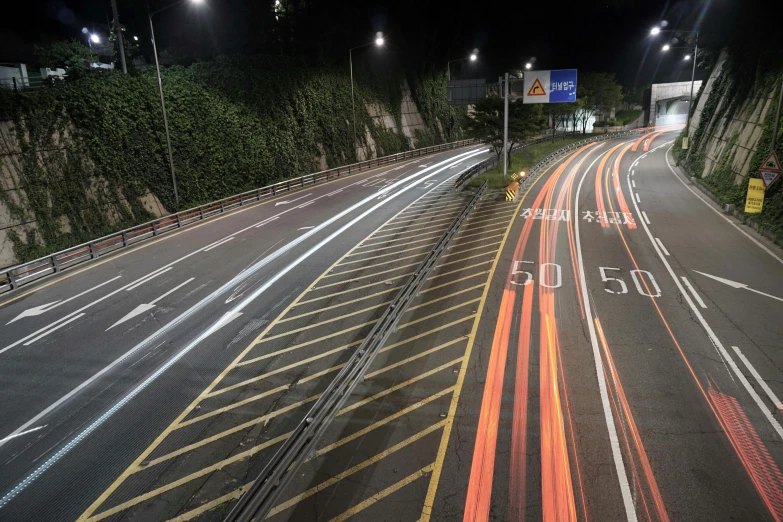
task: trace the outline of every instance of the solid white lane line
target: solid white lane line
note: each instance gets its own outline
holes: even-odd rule
[[[732,346],[732,348],[756,380],[759,385],[765,392],[777,409],[783,411],[783,405],[776,395],[762,378],[755,368],[740,350],[738,346]]]
[[[168,291],[149,303],[149,304],[153,305],[187,284],[194,280],[196,277],[192,277],[187,280]]]
[[[49,330],[44,332],[30,340],[24,343],[24,346],[28,346],[38,340],[42,338],[76,320],[77,320],[87,314],[84,313],[80,313],[72,317],[66,321],[60,323]]]
[[[706,309],[707,306],[702,299],[685,275],[680,277],[687,288],[691,293],[701,308]]]
[[[122,277],[123,276],[117,276],[110,279],[91,288],[71,297],[61,301],[57,301],[25,310],[6,324],[10,324],[24,317],[31,316],[36,316],[49,311],[90,292],[114,281]]]
[[[658,247],[649,229],[646,224],[642,223],[644,229],[650,241],[675,284],[689,306],[697,319],[720,354],[727,363],[778,435],[783,440],[783,428],[780,424],[771,414],[768,409],[764,404],[760,397],[752,387],[731,356],[707,322],[674,272],[671,266]],[[641,156],[636,160],[632,166],[634,166],[645,156]],[[638,214],[639,208],[635,201],[633,203]],[[630,188],[630,174],[627,179]]]
[[[307,227],[302,227],[297,230],[307,230],[315,227],[313,226],[305,226]]]
[[[581,248],[580,231],[580,223],[578,212],[574,212],[573,217],[575,229],[575,239],[579,268],[580,286],[593,353],[594,361],[604,417],[608,432],[609,440],[627,518],[628,522],[637,522],[637,517],[618,437],[617,430],[610,404],[605,375],[598,342],[585,276],[585,270]],[[575,195],[574,204],[575,208],[579,209],[579,197],[581,188],[587,174],[601,156],[599,155],[585,170],[578,185]]]
[[[731,225],[734,229],[738,231],[779,262],[783,264],[783,259],[771,251],[764,245],[745,231],[736,223],[716,209],[693,189],[686,184],[674,170],[668,159],[668,154],[672,147],[669,147],[665,154],[665,160],[667,165],[675,178],[710,209]],[[653,149],[654,151],[668,144],[667,143]]]
[[[0,439],[0,444],[12,439],[38,431],[46,427],[48,425],[43,425],[17,434]]]
[[[202,251],[206,252],[209,251],[218,247],[234,239],[234,235],[218,242],[207,248]]]
[[[279,201],[275,203],[275,206],[292,203],[300,200],[312,195],[312,193],[308,193],[295,199],[284,201]]]
[[[643,218],[647,225],[649,225],[651,224],[649,219],[648,219],[647,215],[645,211],[642,211],[641,213],[643,217]]]
[[[173,267],[170,266],[166,268],[157,271],[151,275],[149,275],[139,280],[133,284],[124,289],[127,291],[131,291],[153,279],[171,270]]]
[[[322,247],[389,201],[394,198],[389,198],[374,205],[311,248],[279,272],[258,289],[227,312],[215,323],[187,345],[173,355],[153,373],[136,386],[102,415],[84,428],[62,448],[46,460],[0,499],[0,509],[4,506],[68,453],[86,437],[93,432],[206,338],[239,314],[250,303],[274,283]],[[219,295],[224,294],[271,262],[341,218],[375,199],[377,192],[345,209],[308,232],[293,240],[232,279],[142,341],[76,387],[18,428],[10,436],[25,430],[105,374],[113,369],[140,349],[157,341],[159,337],[215,299]],[[402,185],[408,185],[401,191],[397,192],[395,196],[416,185],[412,181],[425,174],[428,179],[449,167],[445,166],[440,170],[435,169],[445,164],[453,163],[457,159],[465,159],[486,152],[487,149],[476,149],[458,155],[413,174],[380,190],[391,191]]]
[[[640,203],[640,199],[638,191],[636,194],[635,192],[635,198],[637,203]]]
[[[656,237],[655,240],[659,246],[666,256],[670,256],[670,254],[668,251],[664,246],[660,239]]]

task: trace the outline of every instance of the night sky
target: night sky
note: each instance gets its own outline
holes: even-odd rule
[[[445,60],[466,56],[474,48],[479,49],[480,63],[453,65],[453,75],[458,78],[479,77],[493,79],[506,70],[520,68],[532,56],[538,69],[577,68],[581,70],[614,72],[625,87],[664,81],[676,81],[690,79],[690,65],[682,60],[683,51],[675,50],[663,55],[659,48],[668,36],[649,37],[649,28],[665,20],[669,28],[702,29],[706,44],[721,45],[722,31],[748,2],[737,0],[663,0],[635,1],[611,0],[571,3],[554,0],[501,2],[430,2],[419,0],[373,1],[289,0],[290,8],[306,14],[295,18],[296,22],[288,27],[290,39],[274,35],[273,0],[206,0],[199,6],[184,3],[155,17],[160,50],[170,48],[196,59],[207,59],[214,54],[233,53],[281,52],[316,55],[333,62],[342,59],[349,47],[373,40],[376,31],[384,31],[388,44],[384,52],[396,54],[409,62],[445,64]],[[110,0],[29,0],[14,4],[14,16],[3,16],[0,22],[0,62],[31,61],[32,45],[52,40],[81,37],[82,26],[106,35],[111,12]],[[116,0],[127,35],[138,35],[141,41],[148,42],[149,35],[144,0]],[[167,2],[153,1],[153,9]]]

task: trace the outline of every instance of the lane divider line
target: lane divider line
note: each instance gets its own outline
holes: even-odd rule
[[[755,379],[759,385],[765,392],[775,406],[779,411],[783,411],[783,404],[772,390],[762,378],[755,368],[737,346],[732,346],[732,348],[751,374]]]
[[[669,256],[670,256],[670,254],[668,250],[665,247],[659,238],[656,237],[655,240],[658,245],[664,254],[664,255]]]
[[[706,309],[707,306],[702,299],[690,282],[686,276],[681,276],[682,281],[690,292],[701,308]]]

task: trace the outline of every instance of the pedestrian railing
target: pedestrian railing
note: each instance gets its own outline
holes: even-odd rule
[[[314,453],[316,445],[357,385],[364,380],[365,373],[388,338],[396,328],[400,319],[423,285],[428,275],[458,232],[461,226],[486,191],[488,184],[486,180],[468,202],[402,289],[398,293],[365,339],[351,356],[338,374],[274,455],[227,516],[224,522],[248,522],[254,520],[263,520],[272,508],[285,487],[305,460]]]
[[[422,156],[480,143],[478,140],[470,139],[422,148],[347,165],[284,181],[238,194],[189,209],[152,220],[37,259],[0,270],[0,294],[9,291],[40,278],[97,258],[101,256],[155,237],[238,207],[311,185],[331,180],[349,174]]]

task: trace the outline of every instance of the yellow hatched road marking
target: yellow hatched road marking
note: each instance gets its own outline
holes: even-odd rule
[[[427,207],[425,208],[416,208],[404,211],[400,216],[406,216],[406,218],[408,214],[418,213],[422,213],[418,215],[429,213],[432,207]],[[439,208],[441,209],[453,207],[462,206],[466,205],[464,200],[458,200],[444,205]]]
[[[393,289],[385,289],[385,290],[351,300],[326,307],[316,309],[316,310],[289,317],[283,320],[279,321],[279,323],[283,323],[318,313],[355,303],[357,302],[389,293]],[[302,305],[306,301],[300,301],[298,305]],[[324,296],[328,298],[332,296]]]
[[[380,241],[376,243],[367,243],[369,244],[362,243],[360,248],[368,247],[369,246],[386,245],[392,243],[403,241],[409,241],[409,238],[406,237],[402,238],[394,239],[392,240]],[[443,234],[439,231],[427,232],[429,233],[419,235],[418,237],[431,236],[437,236]]]
[[[192,401],[190,405],[183,410],[171,424],[158,435],[155,439],[124,472],[120,474],[108,488],[100,495],[94,501],[77,520],[80,521],[87,520],[109,497],[147,458],[196,407],[222,380],[253,348],[263,336],[275,326],[298,302],[301,297],[313,289],[318,282],[340,261],[346,256],[343,256],[338,260],[325,272],[318,277],[271,322],[261,332],[223,371]],[[420,197],[401,210],[405,210],[420,199]],[[355,250],[358,244],[347,252],[348,255]],[[163,237],[172,237],[177,234],[171,234]],[[14,298],[15,299],[28,294],[22,294]],[[399,212],[390,219],[395,219]],[[196,227],[188,227],[188,231]],[[366,325],[360,325],[356,328],[360,328]],[[345,332],[339,332],[335,336]]]
[[[476,226],[474,225],[483,224],[482,226],[486,226],[488,224],[492,224],[497,223],[508,220],[508,216],[503,217],[499,217],[493,216],[493,217],[485,219],[475,221],[473,220],[469,220],[466,225],[466,230],[472,229]]]
[[[443,309],[435,313],[410,321],[398,326],[398,330],[411,326],[446,313],[473,303],[480,301],[480,298],[476,298],[445,309]]]
[[[159,495],[226,466],[245,459],[287,438],[293,432],[288,432],[268,441],[216,463],[142,495],[133,498],[87,520],[94,521],[106,518],[147,500]],[[440,366],[406,381],[384,390],[370,397],[339,410],[337,416],[342,415],[392,393],[452,366],[462,361],[461,357]],[[187,450],[184,448],[165,456],[156,459],[156,464],[172,458],[175,453],[179,455],[235,432],[234,428],[189,446]],[[255,425],[265,421],[267,416],[279,416],[281,409],[252,421]],[[307,401],[315,400],[318,396],[307,399]],[[249,427],[253,424],[245,423],[244,427]],[[304,404],[302,400],[298,405]]]
[[[465,289],[463,289],[441,297],[427,301],[423,301],[423,302],[412,307],[409,307],[406,311],[410,311],[427,306],[431,305],[440,301],[448,299],[461,294],[470,292],[483,287],[483,284],[479,284]]]
[[[364,379],[370,379],[376,376],[406,364],[456,344],[462,341],[466,341],[464,337],[460,337],[444,343],[397,362],[386,366],[378,370],[366,374]]]
[[[387,245],[387,246],[371,250],[357,252],[351,255],[351,257],[379,251],[386,251],[390,248],[397,248],[395,247],[390,247],[387,244],[391,242],[392,241],[380,243],[379,244]],[[408,241],[407,245],[408,244],[414,244],[424,242],[433,242],[438,237],[436,233],[432,233],[435,237],[416,240],[414,241]],[[375,245],[363,245],[361,248],[364,246],[377,246]],[[400,245],[403,246],[408,246],[406,245]],[[401,252],[400,250],[396,252]]]
[[[337,483],[343,479],[352,475],[380,461],[386,457],[410,445],[441,428],[445,425],[445,420],[430,426],[412,436],[376,455],[344,471],[308,490],[278,505],[270,511],[268,517],[271,517],[290,508],[299,502]]]
[[[347,270],[346,271],[336,272],[338,274],[343,274],[363,270],[380,266],[386,265],[400,261],[413,258],[418,257],[429,254],[429,251],[425,251],[419,253],[401,257],[393,260],[387,261],[380,263],[375,263]],[[359,260],[342,263],[336,266],[343,266],[360,262],[362,262],[365,260]]]
[[[406,229],[413,225],[414,225],[415,221],[424,221],[429,224],[436,223],[443,223],[444,228],[447,223],[453,221],[455,216],[456,216],[457,212],[453,212],[454,215],[451,215],[440,219],[436,219],[412,220],[408,223],[403,225],[393,227],[385,228],[386,227],[379,229],[385,232],[393,230]]]
[[[249,359],[237,363],[237,367],[248,365],[256,362],[290,352],[307,345],[313,344],[313,341],[309,341],[302,345],[296,345],[282,349]],[[362,340],[358,340],[351,343],[339,347],[344,350],[357,345],[361,344]],[[320,339],[316,341],[323,340]]]
[[[426,245],[421,245],[413,247],[394,251],[389,253],[363,258],[345,262],[338,266],[343,266],[353,264],[360,263],[371,260],[397,255],[401,253],[411,251],[425,249],[429,247]],[[429,240],[431,245],[433,246],[438,242],[433,240]],[[362,252],[354,255],[366,254],[370,252]],[[428,251],[424,252],[428,254]]]
[[[320,286],[313,290],[319,290],[330,287],[369,278],[375,277],[378,275],[397,271],[401,269],[419,265],[421,263],[409,263],[395,268],[382,271],[378,271],[368,275],[360,276],[346,280],[342,280],[338,282]],[[356,270],[350,270],[343,272],[331,273],[325,276],[324,279],[326,278],[338,276],[342,274],[349,273]],[[396,276],[399,277],[403,277],[407,275],[411,275],[416,272],[411,272],[401,275]]]
[[[412,232],[417,233],[421,231],[430,229],[435,228],[445,231],[447,227],[442,224],[437,225],[427,226],[426,227],[414,228],[383,235],[377,235],[373,234],[367,238],[370,239],[376,239],[386,237],[395,236],[399,236],[400,234]]]
[[[417,480],[434,469],[434,463],[433,463],[408,476],[394,484],[384,489],[339,515],[333,518],[328,522],[342,522],[354,516],[377,502],[401,489]]]
[[[336,337],[348,332],[376,323],[377,319],[360,324],[351,326],[338,332],[334,332],[313,340],[289,347],[287,349],[299,348],[320,342],[330,338]],[[271,338],[263,338],[256,340],[252,346],[258,345],[267,342]]]
[[[429,522],[431,516],[435,498],[453,424],[457,406],[460,397],[477,332],[493,277],[496,270],[503,250],[514,222],[513,217],[507,225],[504,237],[501,242],[501,246],[497,249],[488,278],[488,282],[480,299],[480,303],[477,307],[478,312],[469,336],[466,351],[459,372],[455,389],[446,419],[446,423],[439,447],[428,489],[422,509],[422,513],[419,522]],[[518,212],[530,191],[543,176],[543,172],[527,189],[523,195],[517,199],[516,212]],[[549,172],[556,163],[544,172]]]
[[[386,283],[385,279],[377,282],[372,283],[337,292],[333,292],[329,294],[322,296],[299,302],[300,305],[304,304],[308,304],[317,301],[356,291],[374,286],[381,284],[385,284]],[[387,288],[384,292],[389,292],[401,288],[401,286]],[[400,275],[399,277],[403,277],[414,274],[413,273],[409,273]]]

